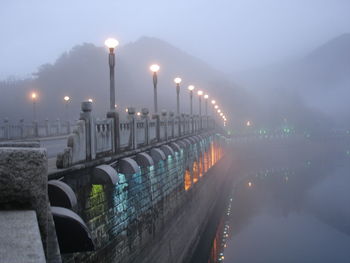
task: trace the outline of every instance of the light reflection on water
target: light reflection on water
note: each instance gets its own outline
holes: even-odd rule
[[[344,262],[350,262],[350,161],[346,150],[314,156],[288,155],[288,162],[284,160],[286,156],[271,156],[263,161],[258,158],[249,160],[238,179],[236,180],[223,217],[217,231],[212,247],[209,263],[224,262]],[[287,162],[288,166],[284,166]]]

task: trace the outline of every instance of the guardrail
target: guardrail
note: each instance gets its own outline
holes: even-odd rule
[[[58,119],[54,121],[45,120],[44,122],[33,121],[32,123],[25,123],[23,119],[18,123],[10,123],[6,118],[3,125],[0,128],[0,140],[8,140],[33,138],[42,137],[48,137],[66,135],[70,134],[72,129],[72,124],[68,121],[62,121]]]
[[[164,111],[160,114],[154,114],[150,117],[148,109],[144,108],[141,115],[137,116],[133,107],[128,108],[128,115],[126,120],[120,120],[118,112],[114,111],[108,112],[107,118],[102,120],[96,119],[93,115],[91,102],[83,102],[80,118],[72,132],[68,137],[67,146],[63,153],[58,154],[56,163],[58,168],[65,168],[81,162],[89,161],[106,156],[119,153],[126,150],[132,150],[158,142],[166,141],[186,135],[196,134],[205,130],[215,129],[215,122],[208,116],[192,116],[185,114],[176,116],[171,112]]]

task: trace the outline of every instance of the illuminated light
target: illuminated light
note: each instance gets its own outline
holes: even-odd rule
[[[126,108],[125,111],[128,112],[128,108]]]
[[[211,102],[214,106],[216,102],[217,101],[213,100]]]
[[[251,125],[250,121],[247,121],[246,124],[246,126],[251,126]]]
[[[248,184],[249,187],[252,187],[252,182],[249,181]]]
[[[140,116],[141,114],[141,112],[137,112],[137,116]]]
[[[209,97],[208,93],[207,95],[206,93],[204,96],[204,99],[208,99]]]
[[[220,116],[223,116],[223,113],[221,111]]]
[[[216,111],[219,113],[221,113],[221,110],[219,109]]]
[[[150,66],[150,70],[155,73],[159,71],[160,67],[158,64],[154,64]]]
[[[115,104],[115,108],[117,108],[117,104]]]
[[[181,78],[177,77],[174,79],[174,81],[176,84],[180,84],[182,80]]]
[[[186,191],[190,189],[192,183],[191,182],[191,175],[189,170],[187,169],[186,169],[184,177],[184,187]]]
[[[203,91],[201,90],[200,90],[197,92],[198,96],[202,96],[203,95]]]
[[[64,99],[67,103],[70,99],[70,97],[69,96],[65,96]]]
[[[37,97],[37,95],[34,91],[31,95],[31,97],[34,101]]]
[[[217,109],[218,109],[219,106],[217,105],[216,104],[214,108]]]
[[[119,43],[116,39],[112,38],[107,38],[109,39],[106,39],[104,43],[108,48],[113,49],[119,45]]]
[[[196,88],[192,85],[189,85],[188,88],[188,90],[192,91]]]
[[[89,98],[88,101],[89,102],[93,103],[93,99],[91,98]]]

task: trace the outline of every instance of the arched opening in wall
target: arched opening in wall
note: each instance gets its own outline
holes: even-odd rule
[[[209,156],[208,152],[205,152],[204,155],[204,172],[207,172],[209,168],[209,162],[208,158],[209,160]]]
[[[199,177],[202,177],[204,172],[203,169],[204,171],[203,164],[204,166],[203,162],[203,158],[202,153],[199,158]]]
[[[211,166],[212,166],[214,165],[216,161],[216,157],[214,144],[212,141],[210,145],[211,157]]]
[[[191,174],[189,170],[190,169],[186,169],[184,176],[184,187],[186,191],[190,189],[192,183],[191,178]]]
[[[193,173],[193,182],[196,183],[198,182],[199,176],[199,171],[198,162],[196,161],[194,161],[192,169]]]

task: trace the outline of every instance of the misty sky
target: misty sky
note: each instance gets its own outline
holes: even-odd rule
[[[332,38],[344,33],[350,32],[350,0],[182,0],[170,1],[160,0],[138,1],[102,0],[98,1],[68,0],[51,1],[37,0],[2,0],[0,4],[0,79],[10,75],[27,76],[43,63],[52,62],[63,52],[78,44],[90,42],[101,46],[106,37],[114,36],[123,44],[136,40],[142,36],[152,36],[160,38],[204,60],[216,68],[228,72],[261,66],[295,56],[300,56]]]

